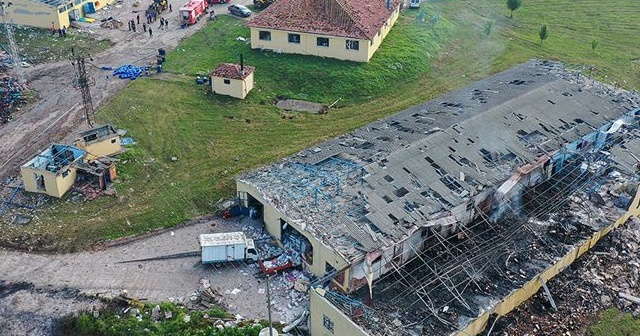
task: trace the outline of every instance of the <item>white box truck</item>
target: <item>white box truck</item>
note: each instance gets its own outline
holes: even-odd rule
[[[202,263],[213,263],[229,261],[250,259],[256,261],[258,260],[258,255],[253,240],[247,238],[243,232],[229,232],[225,233],[201,234],[199,239],[201,250]]]

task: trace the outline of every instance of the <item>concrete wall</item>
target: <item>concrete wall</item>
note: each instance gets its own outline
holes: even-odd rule
[[[82,139],[78,139],[73,145],[85,151],[86,151],[85,157],[85,161],[91,161],[101,157],[112,155],[121,151],[122,150],[121,139],[119,135],[115,134],[99,141],[93,141],[89,143],[85,143]]]
[[[395,23],[399,15],[399,9],[396,9],[391,16],[372,40],[358,39],[351,39],[343,37],[317,34],[251,27],[251,49],[270,49],[278,52],[320,56],[358,62],[368,62],[371,58]],[[358,41],[359,46],[358,50],[346,49],[346,40]],[[289,42],[288,34],[296,34],[300,35],[300,43],[295,43]],[[260,39],[260,31],[271,32],[270,40]],[[328,38],[329,46],[318,46],[318,38]]]
[[[322,296],[324,292],[320,289],[312,289],[309,291],[310,295],[310,332],[312,336],[367,336],[368,334]],[[326,327],[332,327],[333,330],[330,330]]]
[[[57,7],[52,6],[32,0],[12,0],[12,5],[9,9],[9,19],[15,24],[24,25],[42,28],[50,29],[53,21],[54,28],[69,27],[70,23],[69,13],[75,9],[79,10],[81,16],[85,16],[82,6],[89,2],[93,2],[96,10],[98,10],[110,4],[115,3],[116,0],[101,0],[97,1],[75,0],[68,1]]]
[[[249,92],[254,86],[254,73],[252,73],[243,80],[226,78],[213,76],[212,78],[212,91],[217,94],[226,95],[241,99],[244,99]],[[229,84],[225,84],[225,80],[229,81]]]
[[[286,216],[287,215],[277,209],[264,199],[260,193],[252,186],[241,181],[237,180],[237,192],[246,192],[258,201],[264,205],[263,218],[265,227],[269,233],[279,240],[281,237],[281,219],[287,222],[290,226],[294,228],[311,243],[313,250],[313,264],[304,266],[307,270],[318,276],[324,275],[327,263],[336,269],[342,269],[348,266],[347,262],[343,257],[328,246],[314,237],[302,227]]]
[[[35,169],[31,167],[26,167],[22,166],[20,170],[24,185],[25,191],[46,194],[53,197],[61,198],[74,184],[77,174],[76,168],[70,167],[68,169],[64,169],[58,174],[44,170]],[[43,175],[45,190],[38,189],[36,177],[38,175]],[[68,170],[68,173],[64,174],[61,173]]]

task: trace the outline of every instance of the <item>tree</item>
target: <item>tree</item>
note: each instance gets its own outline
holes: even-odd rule
[[[540,30],[539,35],[541,42],[541,46],[543,42],[543,41],[547,39],[548,35],[547,25],[543,25]]]
[[[511,12],[510,17],[513,18],[513,11],[519,9],[522,3],[522,0],[507,0],[507,6],[508,8]]]

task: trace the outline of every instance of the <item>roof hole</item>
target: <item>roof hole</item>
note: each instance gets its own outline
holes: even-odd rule
[[[405,188],[403,186],[395,191],[395,195],[400,198],[404,196],[410,192]]]
[[[389,196],[385,195],[384,197],[383,195],[383,199],[388,203],[394,202],[393,201]]]

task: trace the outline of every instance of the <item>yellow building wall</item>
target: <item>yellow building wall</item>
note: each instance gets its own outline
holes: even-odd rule
[[[12,5],[9,9],[9,19],[15,24],[24,25],[48,29],[50,29],[53,23],[55,29],[63,27],[69,27],[70,23],[69,12],[73,9],[79,9],[81,16],[85,16],[82,7],[85,3],[93,2],[96,10],[98,10],[110,4],[115,3],[116,0],[94,1],[73,0],[65,3],[57,7],[50,6],[33,0],[12,0]]]
[[[212,76],[212,91],[217,94],[226,95],[241,99],[244,99],[249,92],[253,88],[254,74],[252,73],[244,80],[232,79],[220,77]],[[224,81],[225,79],[230,81],[230,84],[225,84]]]
[[[54,197],[61,198],[74,184],[77,174],[76,168],[69,167],[69,173],[64,177],[60,174],[53,173],[45,170],[41,170],[23,166],[21,169],[21,174],[26,192],[42,193]],[[45,190],[38,189],[35,177],[36,174],[44,177]]]
[[[396,8],[392,15],[383,26],[380,31],[380,33],[373,38],[367,51],[368,51],[367,59],[369,60],[377,50],[380,46],[382,42],[398,19],[400,11],[399,8]]]
[[[310,334],[313,336],[334,336],[338,335],[349,336],[367,336],[368,334],[328,301],[314,289],[309,290],[310,296]],[[334,330],[331,331],[325,327],[324,321],[326,317],[332,324]]]
[[[86,151],[85,157],[85,161],[89,161],[94,160],[98,158],[107,156],[112,155],[121,151],[122,150],[121,139],[119,135],[112,135],[114,136],[105,139],[87,144],[81,139],[77,140],[73,145],[85,151]]]
[[[392,15],[382,27],[379,32],[372,40],[350,39],[343,37],[309,33],[288,31],[271,29],[250,27],[251,33],[251,49],[270,49],[280,53],[291,53],[334,58],[342,60],[361,62],[368,62],[371,58],[395,23],[399,15],[399,9],[396,9]],[[346,49],[346,40],[355,40],[359,41],[359,50],[352,50]],[[329,46],[317,46],[317,37],[329,38]],[[260,40],[259,31],[267,31],[271,32],[271,40]],[[293,43],[289,42],[288,37],[289,33],[300,35],[300,43]]]
[[[59,13],[58,8],[34,1],[24,0],[14,0],[11,7],[8,8],[9,12],[8,19],[15,24],[50,29],[53,22],[56,29],[63,26],[69,27],[69,21],[67,12]]]
[[[237,191],[247,193],[263,204],[263,218],[267,231],[279,240],[281,237],[281,228],[280,219],[282,219],[297,230],[301,234],[311,243],[313,250],[313,265],[307,265],[307,270],[318,276],[325,275],[326,262],[333,267],[338,270],[342,269],[348,266],[347,261],[339,254],[322,242],[317,239],[310,233],[300,227],[300,225],[296,224],[283,213],[268,203],[254,187],[237,179]]]

